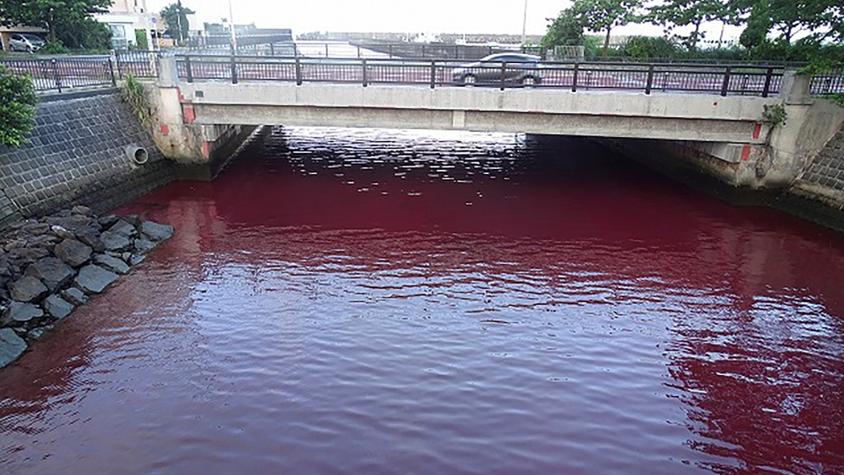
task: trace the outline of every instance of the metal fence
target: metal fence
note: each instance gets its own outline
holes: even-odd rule
[[[61,92],[71,88],[112,86],[116,85],[117,78],[114,60],[109,56],[81,56],[77,57],[35,58],[7,58],[0,60],[0,64],[13,73],[30,76],[33,80],[36,90],[40,92],[53,91]]]
[[[844,69],[820,74],[813,76],[811,83],[811,93],[815,95],[844,94]]]
[[[652,64],[604,62],[477,62],[468,64],[464,61],[429,59],[353,58],[319,58],[299,55],[291,56],[235,55],[204,52],[177,55],[177,68],[181,79],[189,82],[205,80],[244,81],[284,81],[298,83],[320,83],[387,84],[425,86],[433,88],[463,86],[495,87],[500,89],[528,87],[572,90],[614,90],[650,93],[658,92],[761,96],[766,97],[779,93],[784,67],[749,65],[708,65],[692,63]],[[109,56],[12,57],[1,59],[0,63],[12,72],[31,75],[39,92],[58,91],[83,87],[113,86],[127,75],[146,78],[157,77],[159,52],[145,51],[128,51]],[[844,93],[844,70],[813,76],[811,83],[811,93],[817,95]]]
[[[514,45],[464,45],[441,43],[385,43],[363,42],[350,42],[349,44],[356,49],[358,59],[366,56],[366,51],[373,51],[391,58],[420,59],[459,60],[477,60],[494,54],[507,53],[515,53],[530,54],[544,56],[544,49],[537,47]],[[332,43],[325,43],[325,57],[330,57]]]
[[[158,73],[158,57],[159,53],[155,51],[144,51],[139,50],[135,51],[123,51],[116,53],[115,58],[118,75],[121,79],[128,75],[132,75],[136,77],[146,78],[157,77]]]
[[[467,64],[455,61],[335,58],[329,59],[303,57],[279,58],[221,55],[182,55],[177,58],[178,70],[181,78],[189,82],[202,80],[251,81],[285,81],[299,84],[316,82],[369,84],[389,84],[427,86],[432,88],[454,86],[484,86],[504,89],[526,87],[577,90],[616,90],[644,92],[708,93],[726,95],[746,95],[766,97],[778,93],[783,75],[783,68],[750,66],[738,67],[707,66],[692,64],[634,64],[567,62],[540,63],[520,62],[490,62]]]

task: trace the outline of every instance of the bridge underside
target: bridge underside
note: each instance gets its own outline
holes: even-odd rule
[[[649,95],[612,92],[572,92],[535,89],[507,90],[472,88],[427,90],[423,88],[396,86],[308,85],[252,83],[234,85],[222,83],[207,82],[179,85],[188,122],[203,125],[215,124],[368,127],[455,130],[526,133],[617,138],[636,138],[745,144],[765,144],[768,126],[761,123],[764,105],[776,103],[775,99],[689,95]]]
[[[760,134],[754,139],[755,122],[748,122],[646,117],[628,117],[507,112],[343,107],[251,106],[247,108],[237,106],[194,104],[195,123],[203,124],[317,126],[447,130],[461,130],[481,132],[503,132],[619,138],[642,138],[710,142],[762,143],[764,139]]]

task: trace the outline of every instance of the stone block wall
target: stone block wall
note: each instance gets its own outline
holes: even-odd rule
[[[160,155],[149,136],[139,124],[128,104],[124,103],[118,91],[110,90],[46,99],[38,105],[35,128],[27,145],[13,149],[0,146],[0,227],[22,217],[40,216],[76,204],[84,204],[101,211],[117,206],[174,180],[177,176],[177,165]],[[130,145],[143,146],[150,153],[147,165],[137,166],[126,156],[125,148]]]
[[[813,185],[825,187],[837,191],[844,191],[844,128],[842,128],[813,161],[802,176],[802,181]]]

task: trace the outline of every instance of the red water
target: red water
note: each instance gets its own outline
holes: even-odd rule
[[[266,141],[256,143],[214,183],[176,183],[126,207],[177,226],[178,234],[132,274],[77,313],[0,376],[0,473],[431,473],[660,473],[713,472],[829,473],[844,472],[844,242],[842,236],[769,209],[733,207],[660,178],[599,147],[568,139],[320,129],[276,129]]]

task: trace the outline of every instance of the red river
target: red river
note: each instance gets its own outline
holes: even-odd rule
[[[771,209],[735,207],[679,185],[594,144],[567,138],[366,130],[276,128],[250,146],[214,183],[177,182],[121,208],[175,225],[178,234],[126,278],[82,308],[13,365],[0,372],[0,474],[77,474],[364,473],[368,474],[735,473],[844,473],[844,236]]]

